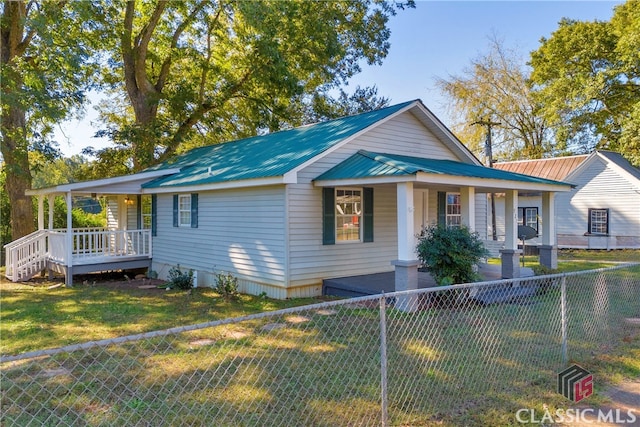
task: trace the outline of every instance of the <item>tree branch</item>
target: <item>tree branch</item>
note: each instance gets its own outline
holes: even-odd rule
[[[161,92],[169,73],[172,62],[172,51],[177,45],[179,38],[190,23],[194,21],[199,11],[206,5],[207,1],[203,0],[195,6],[193,10],[185,20],[181,23],[173,34],[169,52],[163,63],[157,80],[154,88],[159,92]],[[219,11],[214,21],[216,22],[220,13]]]

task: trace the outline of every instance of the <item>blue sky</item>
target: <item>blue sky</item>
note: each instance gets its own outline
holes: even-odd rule
[[[434,83],[436,77],[447,78],[461,73],[471,60],[487,52],[489,44],[488,37],[495,33],[503,42],[506,47],[516,49],[525,57],[539,46],[541,37],[549,37],[563,17],[579,20],[610,20],[614,6],[621,1],[418,1],[415,9],[400,11],[390,20],[391,36],[391,47],[388,55],[381,66],[363,66],[363,71],[351,81],[350,87],[377,85],[379,95],[390,98],[392,104],[419,98],[447,125],[449,120],[446,114],[446,99],[441,96]],[[97,129],[89,124],[97,116],[90,106],[85,119],[79,122],[65,123],[56,135],[65,156],[79,153],[87,144],[98,148],[109,143],[91,137]]]

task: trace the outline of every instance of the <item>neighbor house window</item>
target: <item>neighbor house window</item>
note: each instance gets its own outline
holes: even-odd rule
[[[538,207],[525,207],[523,208],[518,208],[518,225],[528,226],[538,231]]]
[[[363,208],[362,199],[362,189],[337,188],[335,194],[336,218],[336,241],[361,241],[361,229]]]
[[[461,198],[459,193],[446,193],[446,225],[449,227],[457,227],[461,225]]]
[[[609,234],[609,209],[589,209],[588,233],[593,234]]]

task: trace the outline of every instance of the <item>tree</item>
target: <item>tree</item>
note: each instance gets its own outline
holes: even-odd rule
[[[105,71],[105,80],[110,83],[114,96],[102,113],[109,125],[102,133],[111,137],[117,146],[96,153],[104,161],[114,160],[121,165],[123,160],[131,158],[130,167],[137,171],[192,145],[218,142],[299,124],[304,120],[302,102],[316,90],[335,87],[359,71],[359,60],[379,64],[389,50],[387,20],[398,8],[413,7],[413,1],[398,3],[389,1],[357,0],[334,2],[282,1],[238,2],[225,3],[213,0],[193,0],[174,2],[160,0],[156,2],[128,1],[121,19],[114,13],[112,26],[118,31],[118,45],[111,46],[111,71]]]
[[[474,124],[488,121],[499,123],[493,127],[494,155],[505,160],[521,158],[540,158],[553,148],[546,120],[538,112],[540,107],[533,98],[528,85],[529,73],[525,66],[525,62],[514,50],[506,48],[495,35],[490,38],[490,48],[488,53],[471,61],[470,67],[466,68],[461,76],[450,76],[449,79],[439,78],[437,84],[441,91],[452,99],[450,110],[454,117],[453,131],[477,154],[481,156],[486,135],[486,128]]]
[[[93,3],[84,2],[45,2],[3,1],[0,13],[0,85],[2,113],[0,128],[2,139],[1,150],[4,162],[5,182],[4,188],[8,195],[12,238],[16,239],[30,233],[34,227],[31,197],[24,194],[31,186],[31,175],[28,157],[29,150],[38,150],[53,158],[57,152],[55,144],[51,139],[52,126],[78,112],[84,100],[82,89],[90,79],[91,71],[85,67],[87,59],[93,51],[91,19],[95,12]]]
[[[640,126],[640,14],[640,2],[629,1],[616,7],[611,22],[601,21],[586,22],[564,19],[559,23],[559,27],[548,39],[542,38],[540,48],[531,54],[532,80],[535,85],[537,99],[544,108],[545,117],[553,123],[556,140],[567,145],[574,151],[588,152],[595,148],[606,148],[621,153],[636,164],[640,164],[640,138],[637,131]]]
[[[337,97],[333,97],[327,91],[318,91],[311,95],[308,101],[303,102],[302,120],[304,124],[316,123],[347,116],[354,115],[382,108],[389,105],[389,98],[378,96],[376,87],[367,87],[363,88],[358,85],[352,94],[348,94],[345,90],[341,88]]]

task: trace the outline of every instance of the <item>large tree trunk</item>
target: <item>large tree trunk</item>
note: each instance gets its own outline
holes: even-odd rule
[[[26,133],[25,111],[14,102],[4,107],[2,113],[2,123],[0,127],[2,138],[1,151],[5,162],[6,184],[6,189],[11,207],[11,220],[12,239],[17,239],[28,234],[34,230],[34,220],[31,197],[25,195],[25,191],[31,188],[32,179],[29,166]],[[33,34],[24,35],[24,23],[26,16],[25,2],[5,1],[1,24],[1,58],[2,64],[5,68],[5,74],[1,80],[0,89],[3,94],[8,97],[15,97],[22,86],[21,76],[12,67],[14,59],[23,54]]]

